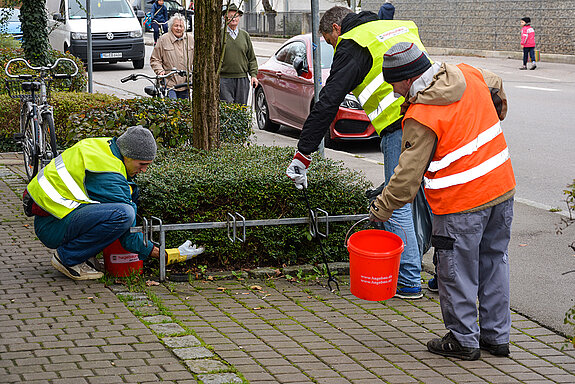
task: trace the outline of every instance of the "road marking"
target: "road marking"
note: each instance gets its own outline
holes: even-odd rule
[[[516,88],[528,89],[535,90],[548,91],[552,92],[556,92],[560,91],[559,89],[547,88],[540,87],[524,86],[516,86]]]
[[[562,80],[558,79],[552,78],[542,76],[534,75],[526,75],[526,76],[534,78],[546,80],[559,82]]]

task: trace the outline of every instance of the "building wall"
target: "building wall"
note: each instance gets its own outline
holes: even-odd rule
[[[311,0],[270,0],[270,3],[276,12],[309,12],[311,9]],[[347,6],[347,2],[344,0],[318,0],[319,10],[324,11],[336,5]],[[244,0],[245,4],[244,9],[246,10],[251,9],[252,11],[259,12],[263,11],[263,8],[261,0]]]
[[[501,51],[520,51],[520,19],[526,16],[530,17],[536,34],[536,46],[542,53],[575,55],[575,0],[416,0],[394,0],[395,18],[412,20],[418,25],[421,38],[425,46],[433,47]],[[377,12],[384,1],[362,0],[362,9]]]

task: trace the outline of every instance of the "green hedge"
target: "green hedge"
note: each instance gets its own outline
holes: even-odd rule
[[[67,122],[69,117],[73,114],[92,109],[102,108],[107,105],[119,102],[120,99],[114,96],[103,94],[92,94],[81,92],[54,92],[50,100],[51,105],[54,107],[54,119],[58,141],[61,147],[65,142],[67,135]],[[13,151],[20,150],[13,140],[13,134],[19,131],[20,100],[10,98],[8,95],[0,95],[0,151]]]
[[[142,98],[123,100],[111,95],[76,92],[54,92],[50,101],[54,108],[54,117],[59,148],[67,148],[85,137],[114,136],[121,134],[128,126],[140,124],[150,128],[159,142],[165,146],[174,147],[191,141],[192,133],[192,116],[189,102],[185,100],[178,100],[150,98]],[[230,143],[245,143],[251,132],[251,111],[247,107],[234,104],[220,103],[221,140]],[[19,119],[20,105],[18,100],[12,99],[6,95],[0,95],[0,151],[13,151],[18,150],[13,140],[13,134],[19,131]]]
[[[179,149],[161,150],[153,164],[146,173],[139,176],[138,184],[142,187],[139,214],[145,217],[156,216],[161,218],[165,224],[217,221],[227,221],[227,213],[238,212],[248,220],[306,217],[307,213],[302,191],[297,190],[284,172],[293,155],[293,148],[225,145],[218,150],[203,152],[191,149]],[[234,268],[260,266],[278,266],[321,261],[320,251],[315,242],[308,239],[306,225],[284,225],[246,229],[247,242],[231,244],[225,229],[167,232],[167,247],[179,246],[186,239],[192,239],[194,243],[206,246],[206,252],[198,258],[198,263],[216,267]],[[371,185],[360,173],[350,170],[331,160],[314,157],[309,172],[309,187],[307,191],[312,207],[325,209],[330,215],[367,213],[365,190]],[[323,243],[330,261],[346,260],[348,255],[343,245],[345,233],[352,223],[330,224],[329,236]]]
[[[158,143],[166,147],[177,147],[192,142],[193,126],[191,108],[189,101],[180,99],[139,98],[124,100],[102,107],[90,109],[70,116],[67,122],[67,135],[62,142],[66,147],[86,137],[109,136],[116,136],[122,133],[129,126],[140,124],[151,129]],[[251,133],[251,123],[252,119],[251,110],[244,106],[233,104],[220,103],[220,137],[223,142],[234,143],[242,143],[246,142]]]

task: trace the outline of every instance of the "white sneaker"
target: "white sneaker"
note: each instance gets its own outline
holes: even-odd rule
[[[104,274],[95,270],[84,262],[71,267],[64,265],[61,261],[59,257],[56,253],[52,258],[51,262],[52,266],[65,275],[74,280],[92,280],[101,278]]]

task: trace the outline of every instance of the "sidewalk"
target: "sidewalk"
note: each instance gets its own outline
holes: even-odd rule
[[[426,292],[424,299],[413,301],[391,299],[385,302],[366,302],[349,294],[348,278],[340,275],[341,294],[332,293],[322,286],[324,278],[303,283],[292,283],[283,278],[257,279],[250,277],[153,285],[139,292],[128,292],[129,287],[117,284],[108,288],[99,282],[73,282],[52,268],[49,261],[52,253],[35,238],[32,220],[23,215],[19,195],[25,185],[21,177],[22,165],[14,154],[0,154],[0,238],[4,245],[0,250],[0,383],[156,383],[160,381],[170,383],[327,383],[575,383],[575,350],[571,345],[561,350],[567,339],[512,311],[512,357],[496,358],[484,352],[478,361],[468,362],[437,356],[426,351],[425,342],[445,333],[436,294]]]

